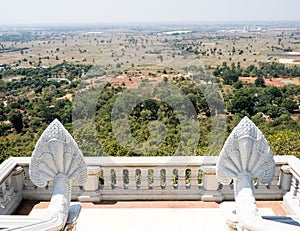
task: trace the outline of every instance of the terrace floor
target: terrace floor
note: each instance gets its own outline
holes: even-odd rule
[[[77,231],[90,230],[108,230],[112,231],[117,230],[144,231],[153,230],[157,231],[162,230],[166,231],[170,230],[174,231],[191,230],[228,230],[225,223],[225,212],[219,204],[214,202],[188,201],[144,201],[142,202],[137,201],[133,202],[102,202],[97,204],[91,203],[82,203],[82,208],[77,226]],[[16,214],[20,214],[32,216],[43,216],[49,203],[47,202],[23,201]],[[257,203],[260,213],[267,216],[276,215],[288,215],[288,213],[280,201],[258,201]],[[232,202],[224,202],[227,203],[234,203]]]

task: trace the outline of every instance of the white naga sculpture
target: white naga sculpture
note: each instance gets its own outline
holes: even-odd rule
[[[264,220],[259,213],[256,204],[254,190],[253,179],[258,178],[261,183],[266,184],[270,183],[274,176],[275,172],[275,164],[272,152],[267,141],[262,133],[248,117],[244,117],[241,121],[234,129],[226,141],[217,161],[217,177],[220,183],[227,185],[233,181],[234,185],[234,192],[236,204],[236,210],[238,225],[237,229],[244,230],[298,230],[297,227],[268,220]]]
[[[42,222],[41,224],[33,224],[30,230],[62,230],[67,220],[71,197],[71,181],[74,181],[81,185],[87,180],[87,168],[82,154],[73,138],[58,120],[54,120],[43,133],[39,139],[32,154],[31,163],[29,168],[29,172],[31,180],[37,187],[45,187],[49,181],[53,181],[53,190],[51,200],[47,212],[46,222]]]

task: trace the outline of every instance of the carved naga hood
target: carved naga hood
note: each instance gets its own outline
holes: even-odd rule
[[[238,178],[240,174],[250,174],[254,178],[259,178],[260,182],[265,184],[270,183],[274,176],[275,172],[275,163],[272,152],[267,141],[262,133],[248,117],[244,117],[234,129],[227,139],[219,156],[217,164],[217,178],[222,184],[227,185],[233,180]]]

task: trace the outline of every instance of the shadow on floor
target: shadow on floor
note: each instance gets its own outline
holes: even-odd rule
[[[300,224],[296,221],[290,217],[286,216],[262,216],[263,218],[264,219],[273,221],[287,224],[296,226],[300,227]]]
[[[22,201],[18,207],[17,208],[14,214],[12,215],[29,215],[29,214],[35,205],[40,203],[40,201],[30,200],[22,200]]]

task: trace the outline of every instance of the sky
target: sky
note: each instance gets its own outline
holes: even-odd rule
[[[4,25],[11,24],[72,24],[95,23],[147,23],[207,22],[262,21],[300,21],[300,0],[104,0],[20,0],[2,0],[0,6],[0,24]]]

